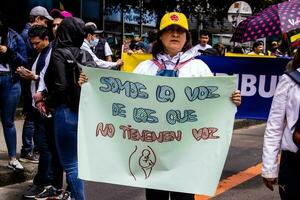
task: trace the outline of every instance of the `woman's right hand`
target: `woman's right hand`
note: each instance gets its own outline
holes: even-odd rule
[[[78,82],[79,86],[82,86],[86,81],[87,83],[88,79],[86,75],[82,72],[81,72],[79,76],[79,78]]]
[[[272,192],[274,190],[273,185],[277,184],[277,178],[264,178],[263,176],[263,181],[266,187],[270,189]]]

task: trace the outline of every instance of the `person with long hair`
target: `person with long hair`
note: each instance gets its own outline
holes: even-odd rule
[[[15,72],[17,67],[27,64],[27,55],[25,43],[21,37],[17,32],[12,29],[8,27],[8,19],[4,14],[0,13],[0,102],[1,120],[5,139],[8,151],[9,160],[8,167],[15,171],[24,169],[23,167],[16,158],[16,145],[17,139],[16,130],[14,120],[17,107],[20,97],[21,93],[21,89],[19,77]]]
[[[154,59],[141,62],[134,71],[134,73],[157,76],[180,77],[198,77],[211,76],[213,75],[208,66],[202,61],[198,59],[194,59],[193,51],[189,51],[191,48],[191,37],[188,31],[188,22],[186,16],[182,13],[172,12],[164,15],[161,20],[156,42],[153,45],[152,54]],[[172,200],[194,200],[194,195],[190,194],[157,190],[151,189],[146,189],[146,200],[168,200],[170,195]],[[233,91],[231,98],[233,103],[240,106],[241,100],[240,91]]]

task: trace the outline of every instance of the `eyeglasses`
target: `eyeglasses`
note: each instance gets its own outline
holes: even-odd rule
[[[177,32],[175,33],[182,34],[186,32],[186,30],[178,26],[170,26],[166,28],[165,27],[165,32],[172,33]]]

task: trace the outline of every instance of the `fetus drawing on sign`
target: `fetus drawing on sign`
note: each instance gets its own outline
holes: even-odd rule
[[[149,148],[145,148],[139,151],[136,145],[135,148],[129,158],[129,169],[131,174],[136,181],[137,176],[141,174],[143,174],[144,178],[147,179],[150,177],[152,170],[156,163],[156,157],[155,153],[151,147],[150,146],[146,146]]]

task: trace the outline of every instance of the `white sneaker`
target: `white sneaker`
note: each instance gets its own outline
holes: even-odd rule
[[[25,169],[23,167],[18,160],[14,159],[12,160],[10,160],[8,164],[8,168],[12,169],[14,171],[22,171]]]

